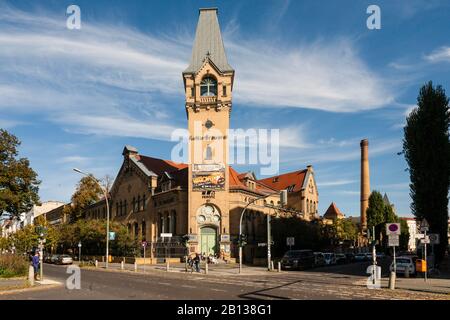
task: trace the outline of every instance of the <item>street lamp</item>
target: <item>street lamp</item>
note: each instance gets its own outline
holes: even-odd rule
[[[97,179],[91,174],[84,172],[77,168],[72,169],[78,173],[82,174],[88,177],[89,177],[98,184],[104,193],[105,200],[106,206],[107,226],[106,227],[106,262],[105,266],[106,270],[108,268],[109,256],[109,206],[108,191],[106,187],[104,189],[103,187]]]
[[[82,248],[81,240],[78,244],[79,252],[79,264],[81,264],[81,246]]]
[[[242,232],[242,223],[243,217],[248,206],[259,200],[265,199],[266,198],[272,195],[278,194],[280,193],[276,192],[274,193],[270,193],[264,196],[256,198],[251,201],[247,204],[245,206],[242,211],[240,218],[239,229],[239,238],[241,238]],[[270,236],[270,213],[268,216],[268,238],[267,242],[268,250],[268,265],[270,269],[270,241],[271,243]],[[240,242],[239,244],[239,273],[243,272],[242,271],[242,246]],[[286,201],[285,198],[284,194],[282,197],[283,198],[283,202]],[[284,189],[280,192],[284,193]]]

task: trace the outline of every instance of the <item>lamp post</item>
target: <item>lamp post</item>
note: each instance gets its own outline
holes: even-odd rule
[[[98,184],[104,193],[105,200],[106,206],[107,226],[106,227],[106,262],[105,266],[106,270],[108,268],[109,258],[109,206],[108,191],[106,187],[104,189],[103,187],[97,179],[91,174],[81,171],[80,169],[74,168],[73,170],[88,177],[89,177]]]
[[[259,200],[265,199],[266,198],[272,195],[279,194],[278,192],[274,192],[276,193],[271,193],[261,197],[256,198],[251,201],[247,204],[246,204],[241,213],[239,227],[239,238],[241,237],[242,233],[242,223],[243,217],[248,206]],[[239,273],[243,272],[242,271],[242,246],[240,242],[239,244]],[[268,226],[268,244],[267,242],[268,250],[268,259],[270,260],[270,240],[270,226]],[[268,215],[268,224],[270,224],[270,219]],[[269,260],[268,263],[270,266],[270,262]]]
[[[81,246],[82,248],[81,240],[78,244],[79,252],[79,264],[81,264]]]

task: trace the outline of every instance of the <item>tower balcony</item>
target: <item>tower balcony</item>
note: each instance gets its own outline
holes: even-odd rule
[[[200,103],[216,103],[217,99],[217,96],[202,96],[204,97],[200,97]]]

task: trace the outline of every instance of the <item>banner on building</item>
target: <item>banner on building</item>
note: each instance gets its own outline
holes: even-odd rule
[[[216,190],[225,188],[225,166],[222,164],[193,164],[192,171],[192,180],[193,190],[208,190],[212,189]]]

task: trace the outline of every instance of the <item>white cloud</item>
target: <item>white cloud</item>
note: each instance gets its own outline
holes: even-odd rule
[[[86,157],[79,156],[73,155],[75,156],[66,156],[58,159],[57,162],[60,163],[64,164],[73,163],[81,163],[83,164],[91,160],[90,158]]]
[[[81,30],[66,30],[63,17],[44,12],[24,12],[2,4],[0,12],[0,95],[0,109],[12,114],[33,113],[60,124],[65,128],[76,132],[139,137],[169,140],[170,136],[166,131],[172,129],[176,119],[184,119],[183,106],[183,87],[181,73],[188,63],[193,40],[173,33],[169,36],[143,33],[130,27],[90,23],[84,23]],[[235,102],[261,107],[302,107],[337,112],[348,112],[379,108],[390,102],[393,97],[384,85],[384,80],[367,66],[358,56],[352,42],[344,40],[329,43],[319,42],[291,47],[284,47],[264,39],[248,41],[241,39],[235,34],[234,38],[225,40],[230,62],[236,70]],[[286,135],[281,144],[298,148],[305,147],[304,140],[294,140],[295,135]]]
[[[431,53],[425,56],[425,59],[428,61],[433,63],[438,62],[447,61],[445,62],[450,62],[450,47],[444,46],[440,48],[435,50]]]
[[[304,44],[298,47],[285,48],[265,41],[247,41],[243,43],[229,39],[227,42],[231,58],[230,59],[236,70],[236,84],[235,95],[236,101],[257,106],[274,107],[297,107],[324,110],[334,112],[353,112],[374,109],[382,107],[394,100],[393,94],[386,86],[386,80],[372,70],[359,58],[352,42],[345,40],[330,42],[316,42],[312,44]]]

